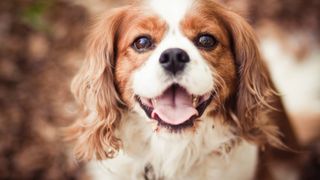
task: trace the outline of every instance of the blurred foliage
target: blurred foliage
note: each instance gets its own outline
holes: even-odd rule
[[[53,5],[53,1],[51,0],[35,0],[26,7],[25,8],[22,12],[20,16],[21,20],[28,25],[36,30],[40,31],[44,31],[49,30],[47,21],[45,20],[44,16],[45,14],[48,10]]]

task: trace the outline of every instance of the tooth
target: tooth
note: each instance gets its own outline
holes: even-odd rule
[[[152,98],[154,99],[151,99],[152,104],[156,104],[157,102],[156,98]]]
[[[196,107],[199,101],[199,97],[197,96],[193,96],[192,101],[194,107]]]

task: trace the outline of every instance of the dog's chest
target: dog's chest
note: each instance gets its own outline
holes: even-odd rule
[[[185,137],[178,139],[158,136],[150,133],[149,129],[145,125],[138,122],[134,123],[127,123],[127,126],[123,129],[121,138],[124,144],[124,149],[115,158],[99,162],[94,162],[90,164],[89,169],[94,179],[139,179],[157,180],[162,179],[166,180],[221,179],[230,180],[234,179],[241,180],[248,180],[253,178],[257,163],[257,147],[244,141],[239,141],[223,127],[218,124],[213,125],[211,121],[204,119],[204,124],[198,128],[198,132],[192,136],[192,140]]]
[[[217,179],[234,180],[232,179],[243,180],[249,180],[254,178],[257,161],[257,147],[247,143],[243,143],[228,156],[224,157],[219,157],[213,154],[202,158],[189,167],[183,162],[175,164],[163,164],[159,166],[158,162],[153,161],[150,159],[134,159],[122,153],[114,159],[101,162],[92,162],[89,166],[89,172],[93,178],[98,180],[107,179],[125,179],[148,180],[178,180]],[[176,168],[184,168],[185,167],[189,169],[185,171]],[[179,167],[173,167],[179,164]]]

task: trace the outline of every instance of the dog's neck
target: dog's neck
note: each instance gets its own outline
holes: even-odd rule
[[[158,178],[163,177],[166,179],[175,179],[183,175],[187,175],[191,172],[208,173],[210,168],[215,169],[227,168],[229,166],[233,166],[234,158],[241,159],[239,152],[243,153],[241,149],[246,149],[253,154],[244,153],[249,156],[245,163],[249,163],[247,169],[251,171],[253,176],[256,162],[256,147],[245,142],[233,134],[227,126],[220,123],[216,122],[211,118],[203,117],[194,132],[178,134],[162,133],[160,128],[159,132],[155,132],[148,120],[135,113],[129,113],[123,117],[124,122],[118,132],[123,144],[122,153],[131,158],[135,162],[141,164],[139,168],[135,168],[149,172],[153,172]],[[210,176],[225,177],[218,173]],[[241,167],[243,164],[237,164]]]

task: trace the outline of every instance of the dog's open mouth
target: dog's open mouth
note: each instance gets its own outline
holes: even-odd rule
[[[174,84],[164,91],[163,94],[155,98],[150,99],[142,97],[136,96],[136,99],[149,118],[153,119],[158,121],[158,125],[162,126],[174,131],[183,129],[189,127],[193,127],[195,120],[202,115],[206,108],[210,103],[212,99],[211,93],[206,94],[202,96],[195,96],[190,94],[182,87],[176,84]]]

